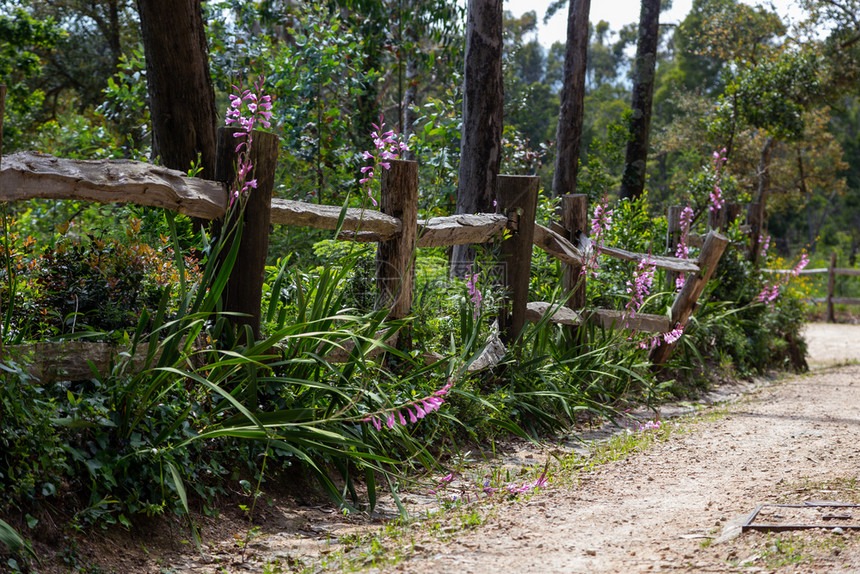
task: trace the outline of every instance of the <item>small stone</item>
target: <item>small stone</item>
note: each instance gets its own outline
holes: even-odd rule
[[[585,550],[585,554],[591,556],[596,556],[596,550],[590,548]]]
[[[836,535],[840,536],[844,534],[844,530],[841,528],[837,527],[838,528],[834,528],[832,531],[833,534]]]

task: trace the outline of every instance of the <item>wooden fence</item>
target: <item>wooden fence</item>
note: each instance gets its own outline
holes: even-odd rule
[[[713,229],[701,241],[702,249],[698,260],[656,256],[601,246],[600,253],[627,261],[652,260],[657,267],[688,277],[667,316],[635,313],[632,317],[616,310],[584,309],[584,281],[580,272],[587,256],[571,240],[587,230],[587,202],[584,196],[570,195],[563,197],[561,220],[550,229],[534,223],[540,178],[529,176],[499,176],[498,199],[500,212],[417,219],[418,173],[416,162],[392,160],[390,170],[382,171],[380,210],[317,205],[271,197],[278,140],[269,134],[255,135],[255,173],[258,183],[244,212],[245,222],[238,260],[242,268],[235,270],[227,289],[225,308],[245,315],[240,321],[260,333],[260,300],[270,224],[302,226],[333,230],[341,223],[339,239],[378,243],[376,283],[380,294],[378,306],[390,309],[389,318],[407,317],[413,301],[414,249],[499,241],[504,272],[500,278],[507,294],[500,317],[500,331],[505,344],[514,341],[527,321],[537,321],[551,312],[550,322],[576,326],[591,321],[607,326],[618,325],[641,331],[664,333],[687,323],[729,240]],[[216,182],[188,177],[180,172],[141,162],[120,160],[92,161],[63,159],[25,151],[3,158],[0,168],[0,202],[40,198],[87,200],[105,203],[130,203],[163,208],[206,220],[222,220],[228,212],[228,186],[235,163],[233,128],[220,128]],[[552,302],[528,302],[529,276],[533,244],[563,262],[570,306],[564,307]],[[666,361],[675,345],[663,342],[652,351],[651,360],[658,365]]]
[[[831,255],[829,267],[825,268],[819,268],[803,269],[798,272],[799,275],[806,275],[827,274],[828,278],[827,283],[827,293],[826,297],[809,299],[811,302],[819,304],[824,303],[827,309],[827,321],[832,323],[835,322],[835,311],[834,306],[838,304],[847,305],[860,305],[860,298],[840,297],[835,296],[836,275],[852,276],[856,276],[860,277],[860,269],[850,268],[837,268],[837,255],[834,251]],[[780,270],[762,269],[763,272],[777,274],[788,274],[794,272],[791,270]]]

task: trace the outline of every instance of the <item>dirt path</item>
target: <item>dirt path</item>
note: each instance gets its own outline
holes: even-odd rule
[[[778,534],[749,532],[728,540],[737,529],[731,527],[762,503],[797,503],[819,499],[860,503],[860,399],[860,366],[822,368],[763,387],[728,408],[728,414],[713,421],[700,422],[641,452],[582,476],[578,484],[554,485],[527,501],[512,504],[488,517],[480,527],[459,533],[444,544],[437,543],[423,551],[384,572],[641,572],[665,569],[683,569],[700,572],[815,572],[860,571],[860,538],[846,528],[844,535],[818,529]],[[847,358],[860,359],[860,326],[811,325],[810,363],[818,366]],[[853,517],[843,523],[860,525],[860,508],[838,511]],[[796,522],[823,522],[821,516],[796,516]]]

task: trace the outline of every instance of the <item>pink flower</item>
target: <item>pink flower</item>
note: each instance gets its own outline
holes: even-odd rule
[[[601,203],[595,206],[592,221],[590,238],[593,248],[583,266],[582,271],[586,276],[590,275],[594,277],[598,276],[598,271],[600,248],[604,243],[604,234],[611,228],[613,220],[613,210],[608,208],[608,201],[606,195],[604,195]]]
[[[445,401],[441,397],[447,394],[453,383],[450,379],[446,385],[432,394],[383,411],[359,420],[363,422],[371,422],[377,431],[382,431],[381,416],[385,421],[385,426],[390,429],[395,427],[398,423],[404,426],[410,423],[415,423],[430,413],[438,410]]]
[[[796,266],[792,269],[791,273],[790,273],[792,277],[797,277],[804,268],[808,265],[809,261],[809,257],[807,253],[803,252],[800,260]]]
[[[375,153],[366,150],[362,152],[362,158],[367,161],[373,160],[374,165],[360,168],[362,172],[369,175],[359,181],[360,185],[370,184],[375,178],[377,165],[386,170],[390,169],[389,160],[399,159],[399,152],[407,150],[408,146],[399,136],[392,131],[384,131],[385,125],[381,116],[378,124],[370,124],[376,129],[370,134],[375,148]],[[367,193],[374,206],[378,205],[368,185]]]
[[[640,260],[634,273],[632,281],[627,281],[627,293],[631,295],[631,300],[627,303],[626,308],[630,313],[631,317],[641,308],[644,303],[645,298],[649,295],[652,287],[654,275],[656,271],[656,264],[648,255],[644,260]]]

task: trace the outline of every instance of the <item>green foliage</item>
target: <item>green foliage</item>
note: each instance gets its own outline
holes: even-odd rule
[[[736,130],[739,119],[753,127],[762,129],[777,137],[789,140],[799,139],[804,133],[804,109],[824,95],[824,85],[822,75],[823,63],[817,54],[805,52],[783,52],[777,57],[764,59],[755,65],[743,67],[727,83],[725,93],[720,96],[717,102],[717,114],[711,129],[712,133],[730,134]]]
[[[8,89],[6,112],[7,116],[4,120],[4,151],[19,149],[26,143],[28,133],[42,118],[41,109],[46,93],[40,89],[34,89],[33,80],[41,74],[47,56],[53,52],[63,35],[63,31],[54,20],[49,19],[42,21],[35,18],[22,8],[16,8],[11,15],[0,15],[0,83],[6,84]]]
[[[29,357],[21,357],[20,362],[8,361],[0,364],[0,377],[4,383],[0,387],[0,410],[3,414],[0,430],[0,484],[5,495],[0,505],[0,512],[8,512],[11,508],[28,509],[41,502],[53,500],[59,493],[70,470],[67,451],[62,436],[56,432],[53,420],[60,416],[62,408],[52,390],[43,386],[24,369]]]

